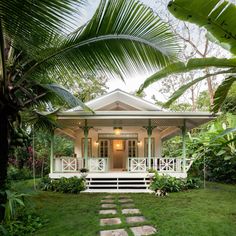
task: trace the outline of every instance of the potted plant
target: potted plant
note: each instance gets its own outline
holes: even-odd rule
[[[157,170],[153,169],[155,168],[151,168],[147,170],[148,172],[147,176],[151,178],[156,174],[157,174]]]
[[[82,168],[80,169],[81,177],[84,178],[88,175],[89,170],[86,168]]]

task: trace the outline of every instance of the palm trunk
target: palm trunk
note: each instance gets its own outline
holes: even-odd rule
[[[7,171],[8,161],[9,144],[8,143],[8,116],[5,110],[6,109],[0,109],[0,192],[2,192],[2,194],[0,194],[0,222],[3,220],[4,216],[4,209],[3,204],[5,204],[6,200],[5,190],[6,188]]]

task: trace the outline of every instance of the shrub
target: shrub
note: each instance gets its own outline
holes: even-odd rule
[[[64,178],[64,177],[57,180],[52,180],[48,178],[43,178],[40,183],[39,186],[40,189],[46,191],[52,191],[66,193],[73,193],[75,194],[85,190],[85,182],[83,178],[74,177],[68,178]]]
[[[30,205],[26,205],[25,197],[29,195],[26,194],[18,193],[14,191],[8,190],[6,190],[6,192],[1,194],[5,194],[7,198],[7,200],[4,206],[5,208],[5,216],[3,221],[0,225],[0,235],[9,235],[14,236],[27,235],[32,233],[42,226],[42,221],[39,217],[29,206]],[[27,199],[28,204],[29,203],[29,199]]]
[[[191,178],[185,179],[178,179],[174,177],[168,176],[161,176],[157,174],[155,174],[150,185],[150,189],[151,189],[156,192],[158,190],[160,190],[164,192],[177,192],[189,189],[199,188],[200,186],[200,180],[196,178],[192,179]]]
[[[31,171],[27,168],[25,168],[19,169],[13,166],[10,166],[8,169],[8,179],[11,180],[22,180],[31,179],[33,177]]]
[[[18,213],[17,217],[15,219],[8,222],[3,222],[2,226],[1,224],[0,227],[0,235],[9,235],[14,236],[27,235],[31,235],[38,229],[42,227],[44,222],[42,220],[37,214],[32,212],[30,213],[23,208],[18,212]]]

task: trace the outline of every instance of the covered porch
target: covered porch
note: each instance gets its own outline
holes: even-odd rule
[[[87,106],[91,108],[94,112],[86,112],[80,107],[76,107],[70,110],[58,113],[58,121],[61,127],[55,130],[54,134],[66,136],[74,141],[74,152],[73,156],[54,156],[54,136],[51,137],[50,174],[50,178],[55,178],[77,176],[81,176],[80,169],[88,168],[88,178],[106,178],[113,177],[118,179],[122,177],[126,178],[131,178],[137,176],[144,179],[152,172],[156,171],[160,174],[166,174],[181,178],[187,177],[187,172],[192,163],[192,159],[186,159],[186,147],[185,140],[186,132],[215,118],[211,113],[203,112],[180,112],[162,111],[158,106],[133,95],[132,95],[118,89],[117,90],[97,98],[86,103]],[[162,142],[176,135],[182,135],[182,155],[177,157],[169,156],[171,157],[162,156]]]
[[[153,115],[147,114],[136,116],[124,113],[117,117],[117,112],[108,114],[110,116],[104,116],[101,112],[94,114],[81,112],[75,117],[68,113],[63,113],[58,118],[65,128],[56,130],[55,133],[69,137],[74,140],[74,156],[54,156],[53,149],[53,136],[51,146],[50,177],[55,178],[77,176],[81,176],[80,170],[84,168],[88,169],[88,177],[99,176],[112,176],[116,175],[123,176],[137,174],[140,176],[147,176],[151,172],[157,171],[160,174],[167,174],[179,178],[186,178],[188,170],[194,160],[186,158],[186,150],[185,137],[187,131],[207,121],[212,119],[212,116],[206,113],[191,114],[189,113],[164,112]],[[175,135],[182,135],[182,155],[178,157],[165,157],[161,156],[162,142]],[[117,134],[117,126],[120,129]]]

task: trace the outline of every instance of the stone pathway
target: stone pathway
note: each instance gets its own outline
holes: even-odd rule
[[[142,215],[140,210],[137,207],[136,209],[132,199],[127,197],[126,195],[122,195],[118,196],[116,194],[112,195],[108,195],[104,197],[101,201],[101,209],[98,213],[101,215],[100,224],[101,228],[106,227],[110,227],[110,230],[100,230],[100,236],[128,236],[127,229],[122,228],[118,229],[112,229],[113,226],[116,226],[123,223],[127,225],[126,228],[129,228],[129,233],[135,236],[153,235],[157,233],[157,230],[153,226],[147,225],[146,218]]]

